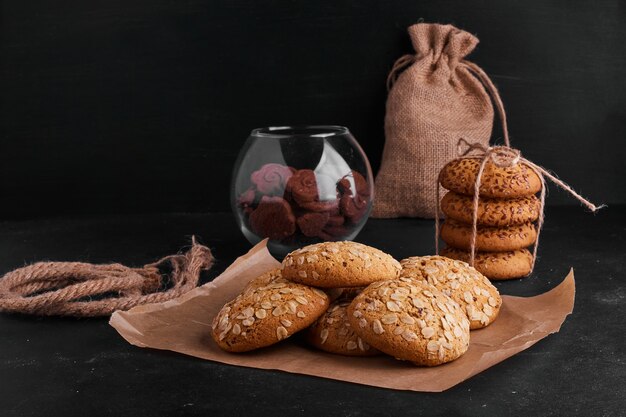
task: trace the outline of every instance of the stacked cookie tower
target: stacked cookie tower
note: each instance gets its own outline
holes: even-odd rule
[[[309,345],[327,352],[349,356],[370,356],[384,354],[422,366],[434,366],[454,360],[464,354],[469,346],[470,330],[486,327],[497,318],[502,301],[497,290],[484,276],[465,263],[439,256],[413,257],[399,262],[378,249],[353,242],[325,242],[298,249],[285,257],[281,267],[253,279],[236,298],[225,305],[212,321],[212,336],[219,347],[230,352],[245,352],[277,343],[301,331]]]
[[[521,163],[508,167],[499,167],[488,160],[484,169],[479,190],[479,200],[476,214],[478,227],[476,237],[474,267],[490,279],[500,280],[524,277],[530,273],[533,265],[533,256],[527,248],[535,243],[537,236],[535,221],[539,218],[541,205],[536,195],[542,188],[541,179],[527,164]],[[440,184],[449,191],[441,199],[441,209],[447,218],[440,228],[440,236],[448,246],[442,251],[442,255],[458,260],[469,261],[471,249],[474,187],[481,160],[477,158],[464,158],[451,161],[441,171]]]

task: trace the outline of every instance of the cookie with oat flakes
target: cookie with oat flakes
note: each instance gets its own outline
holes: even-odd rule
[[[328,309],[329,301],[328,296],[321,290],[298,284],[282,278],[280,270],[274,270],[254,280],[233,300],[227,303],[214,318],[212,322],[212,336],[214,340],[221,349],[231,352],[244,352],[274,344],[309,326]]]
[[[475,252],[474,268],[492,280],[504,280],[520,278],[529,275],[532,269],[533,259],[532,253],[526,249],[501,252]],[[469,252],[462,250],[448,247],[441,250],[441,255],[462,261],[468,262],[470,257]]]
[[[418,280],[422,280],[434,286],[459,304],[470,321],[470,329],[474,330],[485,327],[492,323],[498,316],[502,302],[498,291],[485,276],[466,263],[441,256],[423,256],[406,258],[401,261],[402,269],[401,276]]]
[[[524,223],[526,224],[497,227],[478,226],[476,236],[475,246],[476,250],[485,251],[507,251],[521,249],[533,245],[537,237],[537,230],[533,223]],[[471,246],[472,230],[472,226],[448,218],[441,226],[440,235],[442,240],[452,247],[468,250]]]
[[[327,352],[349,356],[372,356],[380,354],[381,352],[372,347],[355,333],[348,319],[347,312],[347,308],[350,304],[351,300],[344,299],[333,302],[326,312],[310,327],[306,330],[306,339],[309,344],[319,349]]]
[[[352,241],[340,241],[338,242],[324,242],[303,247],[288,254],[282,262],[283,270],[283,277],[298,283],[324,288],[351,287],[357,287],[366,286],[375,281],[397,278],[401,268],[399,262],[389,255],[378,249]]]
[[[456,302],[433,286],[424,281],[407,278],[376,282],[370,285],[357,296],[348,307],[348,319],[355,332],[366,342],[377,349],[400,360],[406,360],[421,366],[436,366],[456,359],[467,351],[470,338],[469,322],[464,312]]]
[[[282,278],[282,272],[280,268],[277,268],[264,273],[257,277],[252,279],[248,283],[241,292],[241,294],[247,294],[251,292],[260,287],[268,285],[274,281]]]
[[[477,224],[484,226],[498,227],[523,224],[537,220],[540,212],[540,201],[535,195],[525,197],[506,199],[485,198],[481,197],[479,200],[477,214]],[[441,201],[441,210],[447,217],[468,224],[472,224],[473,204],[473,197],[452,192],[448,192],[443,197]]]
[[[540,191],[542,186],[540,177],[529,166],[522,162],[509,167],[500,167],[488,160],[484,168],[479,189],[480,196],[495,198],[507,198],[528,196],[535,194]],[[476,177],[480,167],[481,160],[477,158],[465,158],[454,160],[445,165],[442,170],[440,176],[441,185],[448,190],[467,195],[473,195]]]

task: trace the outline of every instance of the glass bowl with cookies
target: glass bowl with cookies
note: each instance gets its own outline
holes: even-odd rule
[[[273,254],[282,255],[304,245],[327,241],[353,240],[364,225],[371,210],[374,194],[372,171],[367,157],[359,144],[347,128],[340,126],[302,126],[298,127],[270,127],[254,129],[243,146],[235,165],[231,183],[231,206],[242,233],[253,245],[265,238],[269,238],[268,247]]]

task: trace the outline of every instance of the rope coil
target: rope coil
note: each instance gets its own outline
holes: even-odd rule
[[[210,269],[214,260],[210,249],[197,243],[193,236],[191,247],[187,253],[168,256],[139,268],[132,268],[119,264],[98,265],[78,262],[39,262],[7,273],[0,280],[0,312],[17,313],[47,316],[64,316],[87,317],[108,316],[116,310],[127,310],[137,305],[160,302],[175,298],[196,287],[202,271]],[[171,264],[170,288],[162,290],[162,278],[159,267],[167,263]],[[101,298],[92,301],[92,297]]]

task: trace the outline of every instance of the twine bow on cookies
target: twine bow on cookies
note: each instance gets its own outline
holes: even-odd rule
[[[97,265],[78,262],[39,262],[7,273],[0,280],[0,312],[18,313],[48,316],[66,316],[87,317],[106,316],[111,314],[116,310],[126,310],[138,305],[165,301],[175,298],[196,287],[201,271],[210,269],[213,263],[213,257],[209,248],[196,243],[195,237],[192,237],[192,246],[187,253],[167,256],[154,263],[148,264],[141,268],[131,268],[118,264]],[[171,266],[168,288],[164,288],[159,267],[168,262]]]
[[[485,166],[489,162],[501,168],[509,168],[521,163],[526,165],[536,173],[541,182],[539,217],[537,223],[537,235],[533,249],[531,271],[534,269],[539,243],[539,237],[544,221],[544,211],[546,191],[546,178],[550,179],[555,184],[572,195],[591,211],[595,213],[606,205],[596,206],[576,192],[567,184],[559,179],[544,168],[535,164],[522,156],[520,151],[509,146],[508,133],[505,129],[505,142],[508,146],[496,146],[486,147],[479,143],[471,143],[461,137],[457,144],[457,152],[459,156],[456,160],[470,158],[480,159],[480,164],[473,187],[472,228],[469,263],[472,267],[474,264],[476,249],[478,207],[480,195],[479,191]],[[439,254],[439,246],[440,220],[439,216],[440,204],[440,192],[439,185],[441,181],[441,171],[437,181],[436,194],[437,192],[437,206],[435,221],[435,237],[436,253]]]

